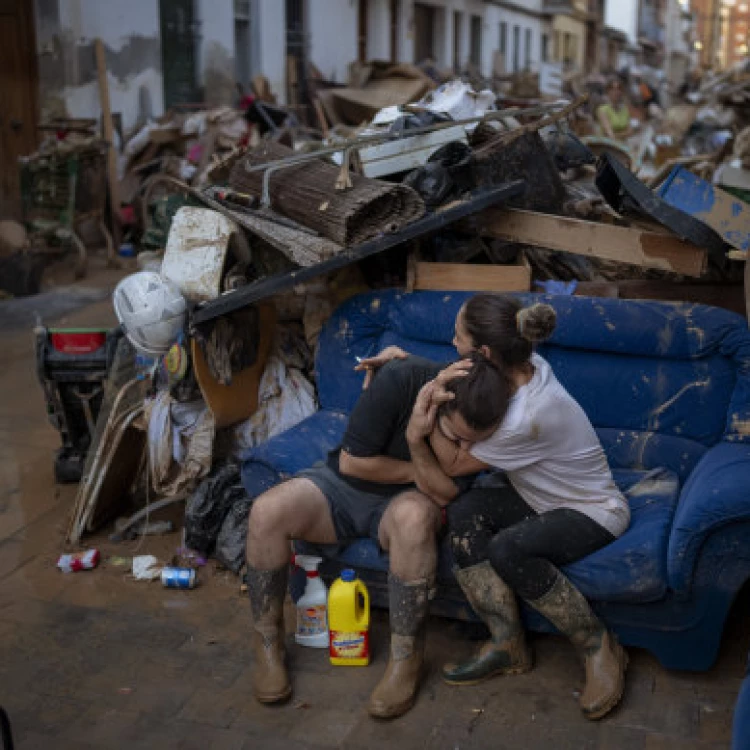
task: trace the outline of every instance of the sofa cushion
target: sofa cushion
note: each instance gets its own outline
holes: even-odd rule
[[[659,467],[668,469],[677,475],[682,486],[693,469],[706,452],[707,448],[702,444],[692,440],[650,431],[636,431],[599,427],[596,431],[604,449],[610,467],[614,469],[624,469],[633,468],[649,470]]]
[[[667,552],[672,524],[680,493],[680,483],[676,474],[665,469],[656,469],[647,472],[621,469],[613,472],[617,484],[627,497],[631,512],[631,525],[624,534],[609,545],[565,568],[565,572],[587,598],[597,601],[643,603],[660,600],[667,592]]]
[[[323,409],[310,416],[292,428],[274,437],[260,445],[247,450],[241,455],[242,465],[241,473],[243,485],[250,498],[255,498],[279,482],[320,461],[324,461],[328,453],[339,446],[348,420],[348,415]]]
[[[667,549],[671,525],[678,499],[680,487],[678,477],[672,472],[660,468],[648,472],[636,470],[616,470],[614,474],[618,485],[627,496],[631,510],[631,524],[628,530],[610,545],[579,561],[564,568],[565,573],[587,598],[596,601],[643,603],[660,600],[667,592]],[[388,571],[388,559],[372,539],[361,539],[337,550],[331,557],[345,566]],[[441,582],[454,582],[452,557],[446,540],[442,541],[439,557],[438,577]],[[299,552],[330,552],[314,545],[298,543]]]

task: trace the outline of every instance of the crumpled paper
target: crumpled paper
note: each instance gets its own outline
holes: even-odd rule
[[[132,566],[132,572],[134,579],[151,581],[160,576],[162,567],[157,558],[152,555],[142,555],[133,557]]]

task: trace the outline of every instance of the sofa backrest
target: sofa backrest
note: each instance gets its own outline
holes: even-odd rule
[[[695,304],[527,294],[518,296],[526,303],[544,300],[555,307],[559,320],[552,338],[539,347],[539,353],[549,361],[557,377],[584,408],[617,465],[669,465],[684,477],[705,449],[722,439],[750,442],[750,336],[744,318],[721,309]],[[316,368],[321,407],[348,413],[361,393],[362,375],[352,371],[357,357],[372,355],[394,343],[415,354],[446,362],[457,357],[451,344],[456,314],[471,293],[385,290],[356,296],[339,307],[325,326],[320,339]],[[648,459],[649,443],[657,444],[657,464]],[[671,457],[664,461],[665,450]]]

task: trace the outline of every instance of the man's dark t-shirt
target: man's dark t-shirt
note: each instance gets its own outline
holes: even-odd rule
[[[403,491],[408,485],[383,484],[342,475],[339,470],[339,455],[341,448],[354,457],[363,458],[385,456],[404,461],[411,461],[411,456],[405,434],[418,393],[425,384],[436,377],[443,366],[418,357],[411,356],[403,360],[392,360],[380,369],[367,390],[363,391],[351,414],[340,448],[329,453],[328,466],[354,488],[366,492],[391,496]]]

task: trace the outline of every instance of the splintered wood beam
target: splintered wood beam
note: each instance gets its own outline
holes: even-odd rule
[[[108,175],[113,231],[115,242],[119,247],[120,233],[120,210],[119,183],[117,177],[117,156],[114,145],[114,130],[111,113],[105,50],[102,40],[97,38],[95,42],[95,50],[102,123],[104,139],[107,143],[107,155]]]
[[[472,224],[482,235],[558,251],[571,253],[648,268],[658,269],[700,278],[706,267],[706,251],[669,234],[663,234],[635,228],[610,225],[530,211],[502,208],[490,208],[478,215],[472,220]]]

